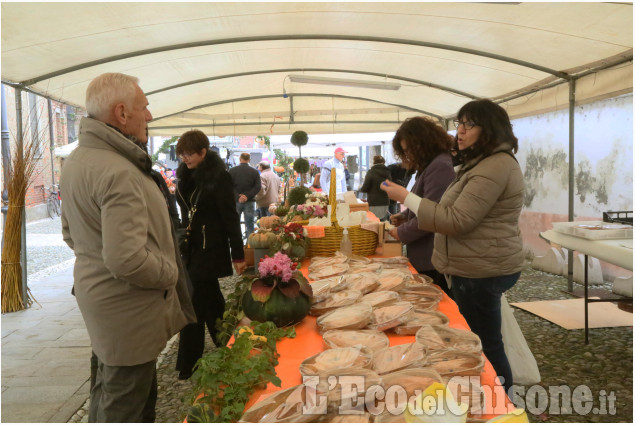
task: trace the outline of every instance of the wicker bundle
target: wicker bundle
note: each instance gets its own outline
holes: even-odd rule
[[[310,249],[309,256],[332,256],[335,252],[339,250],[343,232],[343,228],[338,225],[336,214],[336,190],[335,186],[336,180],[336,172],[334,168],[331,171],[331,175],[329,195],[329,203],[331,206],[331,227],[325,227],[325,236],[320,238],[310,238]],[[368,256],[374,254],[377,246],[378,239],[378,235],[370,230],[362,229],[360,225],[348,227],[348,234],[351,241],[353,254],[364,256]]]

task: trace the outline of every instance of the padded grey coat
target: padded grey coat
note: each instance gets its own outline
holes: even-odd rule
[[[151,163],[146,153],[122,135],[102,122],[89,118],[83,118],[80,125],[79,145],[65,162],[60,182],[62,197],[62,226],[64,240],[75,253],[74,292],[88,331],[93,351],[105,364],[113,366],[128,366],[142,364],[156,359],[170,338],[188,323],[196,321],[187,286],[185,271],[181,264],[165,199],[149,172]]]
[[[522,271],[524,260],[522,239],[518,223],[524,197],[524,184],[522,172],[515,158],[511,154],[511,147],[506,143],[497,148],[493,154],[485,158],[477,157],[467,162],[457,173],[456,179],[451,183],[438,204],[427,199],[422,199],[417,214],[420,229],[436,232],[432,259],[432,263],[437,271],[451,275],[474,278],[481,278],[508,275]]]

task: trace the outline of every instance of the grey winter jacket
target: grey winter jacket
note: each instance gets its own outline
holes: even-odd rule
[[[174,233],[165,199],[157,185],[150,175],[150,159],[146,153],[120,133],[95,119],[83,118],[80,125],[79,145],[65,162],[60,182],[62,197],[62,228],[64,240],[75,253],[74,280],[74,292],[90,338],[93,351],[105,364],[115,366],[130,366],[149,362],[157,358],[169,339],[187,324],[196,321],[187,287],[185,271],[180,261]]]
[[[524,258],[522,239],[518,223],[524,196],[524,185],[522,172],[519,165],[511,153],[511,146],[503,143],[488,158],[476,157],[466,163],[459,169],[456,179],[451,183],[438,204],[428,199],[422,199],[417,214],[420,229],[436,232],[432,262],[438,272],[464,277],[481,278],[508,275],[520,271],[523,267]]]

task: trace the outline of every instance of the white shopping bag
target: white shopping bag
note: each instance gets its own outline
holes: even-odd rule
[[[515,318],[513,312],[506,299],[505,295],[501,296],[501,314],[502,320],[501,329],[505,351],[511,367],[513,376],[513,381],[515,385],[532,385],[540,382],[541,378],[537,363]]]

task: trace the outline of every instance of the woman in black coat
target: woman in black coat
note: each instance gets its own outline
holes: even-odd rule
[[[382,221],[388,213],[389,199],[386,193],[380,189],[381,183],[388,179],[391,180],[391,174],[388,168],[385,164],[385,159],[379,155],[373,156],[373,165],[368,171],[365,177],[363,185],[359,188],[359,192],[367,193],[367,199],[370,211]]]
[[[214,343],[220,345],[217,339],[216,320],[222,317],[225,307],[225,301],[221,292],[218,279],[233,274],[232,261],[237,273],[242,274],[245,268],[240,222],[235,206],[232,180],[217,152],[209,151],[209,141],[206,135],[199,130],[192,130],[185,133],[180,137],[176,147],[176,152],[183,162],[177,170],[178,183],[176,195],[181,211],[183,226],[188,229],[186,240],[181,247],[181,253],[192,283],[193,289],[192,299],[198,322],[187,326],[180,332],[179,348],[176,369],[180,371],[178,379],[186,379],[191,376],[193,367],[204,351],[205,329],[206,325]]]

